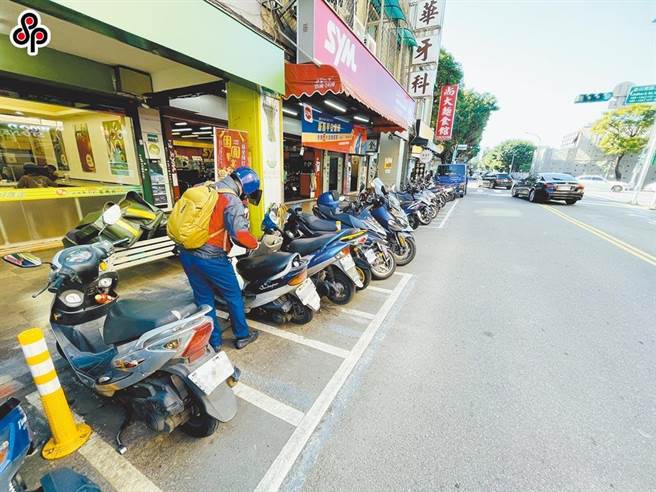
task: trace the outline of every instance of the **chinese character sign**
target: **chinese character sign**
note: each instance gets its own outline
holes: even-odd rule
[[[427,36],[417,36],[417,45],[413,49],[412,64],[414,65],[418,64],[435,63],[438,61],[439,55],[439,49],[440,45],[438,35],[429,35]]]
[[[415,22],[414,29],[426,29],[439,27],[441,19],[441,2],[437,0],[424,0],[417,3]]]
[[[438,114],[436,121],[435,139],[439,141],[451,140],[452,137],[453,123],[455,115],[458,90],[458,84],[446,85],[440,89],[440,100]]]
[[[214,153],[216,180],[221,179],[232,172],[237,167],[249,165],[248,156],[248,143],[247,132],[237,130],[223,129],[215,128],[214,141]]]
[[[433,69],[434,70],[416,71],[410,73],[408,91],[412,97],[431,97],[433,94],[435,82],[436,82],[437,70]]]

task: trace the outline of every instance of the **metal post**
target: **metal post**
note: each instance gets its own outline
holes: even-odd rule
[[[456,143],[452,157],[452,164],[454,164],[456,163],[456,159],[458,151],[458,144]]]
[[[636,185],[632,199],[630,203],[634,205],[638,205],[638,197],[646,179],[649,170],[654,161],[656,153],[656,121],[652,127],[650,138],[648,144],[647,150],[640,175]]]
[[[383,32],[384,16],[385,0],[380,0],[380,12],[378,28],[377,39],[377,57],[382,63],[382,40]]]
[[[513,152],[510,165],[509,174],[512,174],[512,170],[514,165],[514,161],[516,153],[517,152]]]

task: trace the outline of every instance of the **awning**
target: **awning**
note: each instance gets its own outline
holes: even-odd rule
[[[331,93],[337,95],[343,94],[351,97],[378,114],[384,119],[393,124],[384,131],[403,131],[409,128],[407,114],[414,115],[414,102],[399,85],[398,94],[380,91],[380,87],[372,87],[367,91],[360,89],[339,74],[338,70],[330,65],[316,65],[308,62],[307,64],[285,64],[285,98],[294,97],[298,98]],[[402,102],[399,108],[399,98]]]
[[[407,20],[400,5],[398,0],[385,0],[384,7],[386,17],[392,20]],[[374,7],[376,12],[380,13],[380,0],[372,0],[371,3]]]
[[[417,42],[415,37],[413,33],[410,29],[404,28],[397,28],[397,34],[398,42],[404,45],[413,47],[417,46]]]

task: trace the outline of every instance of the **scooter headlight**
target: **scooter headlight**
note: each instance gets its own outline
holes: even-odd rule
[[[111,287],[113,280],[111,277],[105,277],[98,280],[98,287],[103,288],[107,288]]]
[[[82,305],[84,301],[84,297],[83,293],[77,290],[68,290],[59,295],[59,299],[68,307],[74,308],[78,307]]]

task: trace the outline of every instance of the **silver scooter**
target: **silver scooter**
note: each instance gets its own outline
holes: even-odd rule
[[[169,299],[155,300],[145,298],[119,299],[116,290],[119,275],[112,270],[110,256],[120,241],[113,244],[106,240],[94,244],[74,246],[61,250],[53,257],[47,286],[35,296],[47,290],[54,294],[50,315],[51,327],[57,342],[57,348],[83,384],[103,396],[115,398],[127,408],[127,417],[120,431],[125,429],[133,414],[145,421],[152,430],[171,433],[177,426],[192,437],[205,437],[214,433],[219,423],[231,420],[237,412],[236,398],[231,388],[239,379],[239,370],[234,367],[225,352],[216,353],[208,344],[213,328],[209,305],[198,307],[194,304],[176,304]],[[4,260],[22,268],[40,266],[42,262],[33,255],[19,253],[5,256]],[[114,204],[103,213],[104,224],[109,225],[120,219],[120,208]],[[118,433],[117,442],[121,453],[126,452]]]

